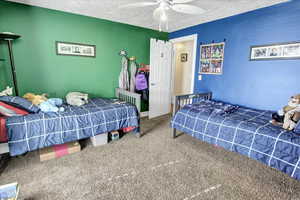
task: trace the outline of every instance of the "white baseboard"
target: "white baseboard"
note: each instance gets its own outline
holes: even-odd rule
[[[140,115],[140,117],[147,117],[149,114],[149,112],[147,111],[143,112],[141,112]]]

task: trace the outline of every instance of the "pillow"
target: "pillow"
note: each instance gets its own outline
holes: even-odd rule
[[[300,122],[299,120],[294,130],[295,133],[300,134]]]
[[[0,102],[0,114],[6,117],[19,116],[29,114],[27,111],[17,108],[2,102]]]
[[[1,101],[8,104],[19,108],[24,109],[29,112],[34,113],[35,113],[39,112],[40,108],[34,105],[29,101],[21,97],[15,96],[1,96],[0,98],[0,102]]]

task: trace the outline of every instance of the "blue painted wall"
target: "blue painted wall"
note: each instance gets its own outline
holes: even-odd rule
[[[209,90],[213,92],[214,99],[254,108],[272,110],[277,110],[286,104],[290,96],[294,94],[300,93],[300,60],[283,60],[261,61],[249,61],[250,45],[259,45],[273,43],[296,41],[300,41],[300,0],[295,0],[290,2],[281,4],[266,8],[261,9],[208,23],[195,26],[174,32],[169,35],[170,39],[197,33],[198,35],[197,64],[195,78],[195,93],[204,90]],[[209,43],[213,40],[216,42],[222,42],[226,37],[225,58],[223,68],[223,75],[203,75],[202,80],[198,81],[200,42]]]

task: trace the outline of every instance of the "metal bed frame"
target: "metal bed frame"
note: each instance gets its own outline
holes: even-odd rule
[[[188,104],[190,104],[198,102],[201,100],[211,100],[212,98],[212,93],[210,92],[205,93],[191,94],[190,94],[175,96],[175,101],[173,107],[173,118],[178,111],[180,109],[184,106]],[[171,130],[173,138],[176,138],[176,130],[177,129],[173,128]]]

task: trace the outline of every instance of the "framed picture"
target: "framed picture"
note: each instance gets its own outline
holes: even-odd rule
[[[188,56],[188,54],[186,53],[182,53],[181,56],[181,62],[187,62]]]
[[[264,60],[274,60],[279,59],[277,60],[288,59],[300,59],[300,42],[291,42],[287,43],[279,43],[266,45],[252,46],[250,48],[250,59],[251,61]]]
[[[223,70],[224,50],[225,46],[225,42],[221,42],[223,43],[215,43],[203,45],[200,46],[200,66],[199,73],[202,74],[210,74],[221,75]]]
[[[64,55],[75,56],[94,57],[95,59],[96,55],[96,46],[94,45],[82,44],[76,43],[64,42],[56,41],[56,51],[57,55]]]

